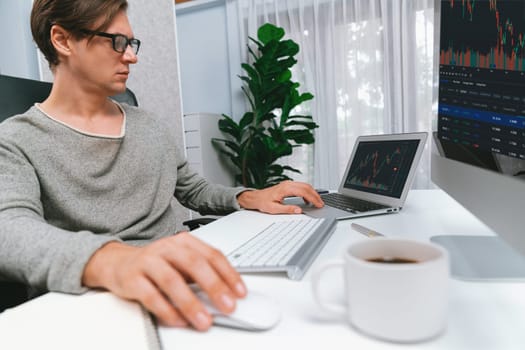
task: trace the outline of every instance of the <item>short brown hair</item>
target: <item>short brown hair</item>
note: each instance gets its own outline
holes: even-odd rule
[[[42,52],[52,68],[59,64],[59,60],[58,55],[51,41],[50,34],[51,27],[56,24],[68,31],[76,38],[81,38],[87,36],[81,30],[89,29],[97,31],[103,31],[109,26],[116,14],[122,10],[127,10],[128,5],[127,0],[35,0],[33,4],[30,21],[33,38],[41,52]],[[95,28],[92,27],[103,18],[102,24]]]

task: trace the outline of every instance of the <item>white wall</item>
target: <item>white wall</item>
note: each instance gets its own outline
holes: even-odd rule
[[[238,16],[234,8],[227,9],[225,0],[201,0],[176,5],[177,29],[178,36],[183,106],[183,114],[188,114],[202,112],[227,114],[236,120],[240,119],[248,107],[248,103],[241,89],[243,83],[238,76],[245,74],[241,68],[241,52],[245,52],[246,47],[240,47],[239,40],[235,39],[239,34],[239,21]],[[229,44],[228,36],[234,38]]]
[[[36,45],[33,43],[30,29],[29,18],[32,4],[32,0],[0,0],[0,74],[35,79],[39,78]]]
[[[184,11],[177,10],[177,30],[179,42],[179,53],[181,72],[181,79],[183,106],[183,113],[188,114],[201,112],[214,113],[224,113],[230,115],[232,110],[231,104],[230,79],[225,5],[219,2],[217,5],[204,8],[191,9]]]

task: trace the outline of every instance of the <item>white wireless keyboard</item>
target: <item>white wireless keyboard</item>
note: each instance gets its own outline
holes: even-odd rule
[[[276,272],[285,271],[291,279],[301,279],[308,267],[329,238],[335,227],[335,220],[314,218],[302,218],[297,220],[281,221],[275,221],[227,255],[229,262],[241,272]]]

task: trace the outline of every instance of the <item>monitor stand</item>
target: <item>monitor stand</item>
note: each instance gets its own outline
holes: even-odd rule
[[[525,256],[522,255],[515,251],[502,240],[495,236],[467,236],[447,235],[431,236],[432,241],[442,246],[448,250],[450,256],[451,276],[457,279],[471,281],[492,281],[496,282],[501,281],[525,281]]]

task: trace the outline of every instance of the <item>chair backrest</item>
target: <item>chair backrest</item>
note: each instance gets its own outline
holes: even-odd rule
[[[22,113],[29,109],[34,103],[44,101],[51,91],[52,83],[2,75],[0,75],[0,122],[11,116]],[[139,106],[136,97],[131,90],[127,89],[124,93],[111,97],[116,101],[126,103],[135,106]]]
[[[26,79],[0,75],[0,122],[11,116],[25,112],[28,109],[36,102],[41,102],[47,98],[51,90],[52,84],[50,83]]]

